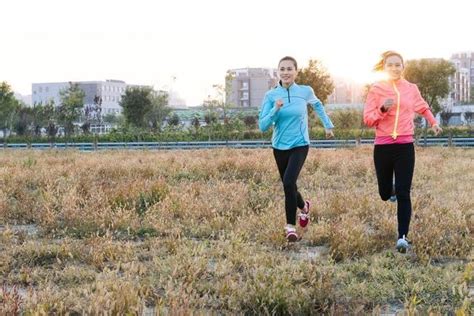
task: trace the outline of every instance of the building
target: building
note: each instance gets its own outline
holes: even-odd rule
[[[360,84],[355,83],[349,80],[341,78],[333,78],[334,86],[334,90],[332,94],[328,98],[326,104],[359,104],[364,103],[363,97],[364,91],[364,86]]]
[[[457,53],[452,55],[451,60],[458,63],[460,67],[468,69],[470,74],[469,77],[470,85],[474,87],[474,52],[465,52]]]
[[[182,98],[180,96],[176,91],[170,89],[167,93],[168,93],[168,106],[173,109],[187,109],[186,101]]]
[[[74,82],[85,92],[84,103],[85,106],[94,104],[94,100],[99,100],[101,103],[101,111],[102,115],[122,113],[122,109],[119,103],[127,88],[132,87],[141,87],[138,85],[131,85],[119,80],[107,80],[105,81],[92,81]],[[66,89],[70,86],[70,82],[60,82],[56,83],[32,83],[32,104],[44,104],[53,101],[56,106],[61,105],[60,92]]]
[[[262,103],[265,93],[277,83],[277,70],[272,68],[243,68],[239,69],[232,69],[227,72],[229,80],[227,80],[226,87],[227,94],[226,97],[226,103],[239,107],[260,107]]]
[[[22,102],[28,106],[31,106],[32,104],[32,96],[30,95],[23,95],[19,93],[14,93],[15,97],[18,101]]]
[[[452,55],[451,60],[455,67],[456,72],[450,79],[450,83],[451,91],[450,95],[448,99],[448,106],[470,103],[474,101],[471,91],[474,86],[474,52],[463,52],[461,53],[457,53]]]
[[[123,81],[119,80],[108,80],[104,81],[92,81],[70,82],[44,83],[32,83],[32,105],[41,104],[46,104],[53,101],[55,106],[61,105],[61,92],[69,88],[71,83],[77,84],[80,89],[84,92],[84,107],[95,106],[96,102],[100,104],[100,116],[104,117],[105,115],[112,114],[116,115],[122,112],[122,108],[120,102],[127,88],[136,87],[152,87],[127,84]],[[90,132],[99,134],[108,133],[115,126],[111,124],[103,123],[101,124],[90,124]]]

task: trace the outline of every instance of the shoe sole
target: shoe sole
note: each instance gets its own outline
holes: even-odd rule
[[[305,213],[308,217],[307,216],[307,220],[306,224],[302,225],[300,219],[298,222],[301,228],[305,228],[310,222],[309,214],[309,211],[311,207],[311,201],[310,203],[307,199],[307,201],[305,201],[305,206],[307,203],[307,207],[308,211],[307,213]]]
[[[405,254],[407,251],[407,249],[402,247],[401,248],[397,248],[397,251],[400,253]]]
[[[299,221],[299,225],[301,228],[305,228],[310,223],[309,216],[305,224],[302,224],[301,220]]]
[[[288,234],[287,237],[288,242],[294,242],[298,241],[298,236],[295,234]]]
[[[396,249],[399,253],[406,253],[408,249],[408,248],[404,246],[397,246]]]

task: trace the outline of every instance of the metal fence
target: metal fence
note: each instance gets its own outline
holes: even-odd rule
[[[60,149],[71,149],[83,151],[110,150],[148,150],[197,149],[220,148],[267,148],[271,147],[271,141],[255,140],[247,140],[243,141],[204,141],[182,142],[111,142],[89,143],[35,143],[29,144],[25,143],[9,144],[4,144],[0,149],[33,149],[37,150]],[[461,147],[474,147],[474,138],[456,138],[443,137],[439,138],[421,138],[416,140],[416,145],[424,147],[437,146],[448,147],[446,146]],[[369,145],[373,144],[373,139],[351,139],[347,140],[311,140],[310,147],[315,148],[330,148],[353,147],[361,145]]]

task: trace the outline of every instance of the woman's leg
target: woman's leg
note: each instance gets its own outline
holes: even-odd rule
[[[408,234],[412,210],[410,194],[415,162],[415,152],[413,143],[409,144],[399,144],[395,156],[395,162],[394,166],[395,172],[395,184],[397,199],[397,207],[398,229],[399,238],[409,235]]]
[[[377,180],[378,184],[379,194],[382,200],[387,201],[390,197],[392,192],[393,182],[394,163],[393,160],[393,145],[374,145],[374,163],[376,171]]]
[[[287,223],[292,225],[296,225],[296,213],[297,207],[304,208],[304,202],[302,196],[298,193],[297,188],[297,180],[306,158],[308,153],[309,146],[304,146],[291,149],[288,160],[288,163],[282,179],[285,195],[285,207]]]
[[[282,183],[288,166],[289,159],[291,154],[291,150],[283,150],[273,149],[273,152],[274,156],[278,169]],[[305,208],[305,202],[302,196],[296,187],[297,193],[297,207],[301,209]]]

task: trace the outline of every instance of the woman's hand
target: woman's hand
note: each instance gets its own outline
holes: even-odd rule
[[[384,103],[381,108],[381,110],[383,113],[387,112],[394,103],[394,100],[392,99],[386,99]]]
[[[435,136],[437,136],[443,131],[441,127],[437,124],[436,124],[431,127],[431,128]]]
[[[332,129],[325,129],[326,138],[329,139],[330,139],[334,138],[334,134]]]
[[[278,111],[283,105],[283,101],[284,100],[280,99],[275,102],[275,106],[277,109]]]

